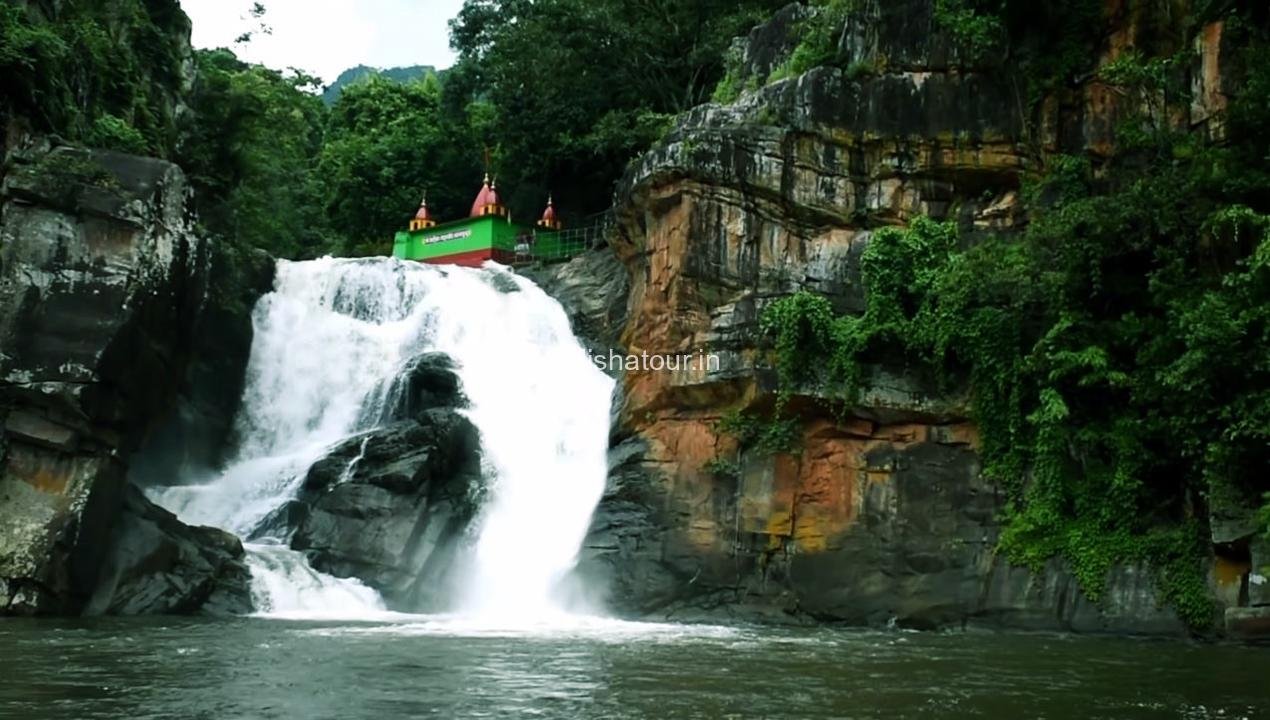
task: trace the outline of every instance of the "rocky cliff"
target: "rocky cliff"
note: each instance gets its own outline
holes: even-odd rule
[[[977,434],[962,393],[934,392],[899,365],[874,367],[859,403],[844,421],[828,410],[814,389],[794,395],[799,450],[773,454],[741,449],[719,423],[732,411],[772,407],[777,382],[757,318],[771,300],[804,288],[828,297],[841,313],[863,308],[859,257],[877,228],[925,216],[956,220],[966,238],[987,231],[1008,232],[1027,220],[1019,191],[1024,172],[1051,153],[1113,153],[1112,128],[1123,99],[1091,77],[1025,111],[1019,88],[990,62],[979,68],[961,58],[926,0],[858,3],[836,32],[838,67],[820,67],[781,81],[768,77],[798,43],[811,10],[793,4],[737,45],[739,84],[751,88],[730,104],[706,104],[681,117],[662,142],[633,164],[617,193],[620,228],[611,244],[630,281],[612,284],[600,306],[626,299],[626,313],[611,313],[603,330],[631,354],[713,353],[719,363],[674,372],[629,370],[622,378],[611,452],[609,485],[586,544],[581,570],[609,585],[612,606],[633,614],[678,617],[722,614],[926,628],[977,625],[1183,635],[1187,627],[1157,599],[1149,568],[1133,565],[1113,569],[1099,603],[1087,599],[1065,566],[1054,560],[1039,573],[1011,566],[996,554],[1004,497],[980,472]],[[1201,132],[1221,133],[1217,112],[1224,105],[1222,23],[1214,23],[1194,38],[1190,82],[1196,92],[1187,124]],[[1107,3],[1102,62],[1145,42],[1141,13],[1133,4]],[[1214,573],[1212,592],[1227,606],[1238,605],[1256,559],[1226,578]]]
[[[224,439],[238,398],[251,330],[246,310],[271,282],[272,262],[262,255],[235,252],[199,238],[187,209],[188,191],[181,169],[166,161],[34,142],[9,149],[0,197],[0,525],[0,614],[72,614],[84,612],[242,611],[251,608],[240,541],[217,529],[188,527],[147,501],[128,480],[135,453],[154,459],[160,423],[203,438],[198,454],[212,455]],[[191,458],[150,463],[157,472]]]

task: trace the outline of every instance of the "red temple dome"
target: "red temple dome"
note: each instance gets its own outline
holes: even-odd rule
[[[411,230],[416,230],[434,226],[436,223],[430,214],[427,204],[426,193],[421,201],[421,204],[410,223],[409,226]]]
[[[505,215],[506,211],[501,205],[495,185],[491,184],[488,174],[486,174],[482,187],[473,203],[470,214],[471,217],[479,217],[489,215]]]
[[[482,187],[472,205],[470,213],[470,217],[476,217],[482,215],[482,209],[488,204],[489,198],[491,192],[489,182],[489,177],[486,173]]]
[[[431,220],[430,212],[426,203],[426,197],[425,197],[414,217],[416,220]]]
[[[549,194],[548,202],[540,220],[536,223],[541,227],[553,229],[559,229],[561,224],[557,217],[552,198]]]

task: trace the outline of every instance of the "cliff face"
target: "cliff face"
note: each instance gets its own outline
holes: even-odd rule
[[[1027,219],[1018,194],[1023,173],[1050,152],[1109,154],[1120,98],[1093,80],[1043,101],[1038,113],[1024,113],[1018,89],[998,73],[961,62],[932,18],[933,2],[915,0],[899,3],[863,2],[840,29],[838,57],[849,60],[848,70],[824,67],[747,92],[730,105],[704,105],[681,117],[663,141],[633,165],[618,192],[619,231],[613,245],[630,278],[626,318],[614,329],[627,353],[714,353],[719,365],[675,372],[625,372],[610,457],[610,481],[584,552],[582,570],[610,584],[612,605],[628,612],[688,617],[707,611],[921,627],[977,623],[1034,628],[1184,634],[1184,624],[1157,600],[1148,568],[1133,566],[1113,570],[1101,603],[1091,603],[1057,561],[1036,575],[995,555],[1003,497],[980,475],[976,435],[963,395],[935,394],[898,366],[874,368],[860,404],[841,422],[808,390],[792,400],[802,447],[792,454],[738,453],[736,440],[717,426],[729,410],[771,407],[777,382],[756,320],[768,301],[804,288],[827,296],[839,312],[862,309],[859,260],[873,228],[925,215],[958,221],[965,238],[988,230],[1008,231]],[[1224,105],[1221,26],[1206,27],[1194,43],[1192,128],[1220,134],[1213,113]],[[794,5],[739,43],[741,84],[753,75],[756,87],[794,46],[806,9]],[[1109,4],[1106,61],[1138,42],[1138,14],[1131,5]],[[736,472],[721,473],[710,462],[737,458]],[[1230,582],[1214,591],[1230,602]]]
[[[152,430],[179,410],[187,428],[201,427],[216,445],[228,430],[250,339],[249,317],[232,311],[249,305],[271,282],[272,263],[262,256],[235,257],[195,235],[186,207],[188,193],[181,170],[168,162],[120,154],[38,144],[10,152],[0,203],[0,525],[0,614],[54,614],[248,609],[247,576],[239,540],[216,529],[187,527],[149,502],[127,481],[132,454],[156,441]],[[191,379],[220,378],[221,386],[192,391]]]

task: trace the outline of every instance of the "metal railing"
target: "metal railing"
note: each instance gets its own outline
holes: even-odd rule
[[[535,229],[532,235],[516,243],[514,266],[536,262],[549,263],[566,261],[578,255],[606,244],[609,235],[614,225],[614,216],[611,209],[585,218],[588,224],[580,227],[555,230]]]

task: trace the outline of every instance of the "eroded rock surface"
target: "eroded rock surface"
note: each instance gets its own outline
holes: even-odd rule
[[[228,608],[243,606],[222,598],[243,595],[246,575],[239,549],[219,534],[186,527],[150,504],[128,484],[128,459],[189,394],[189,376],[199,373],[198,347],[218,340],[210,329],[233,323],[208,310],[210,296],[225,286],[214,279],[225,268],[223,252],[193,233],[183,173],[173,164],[153,159],[39,144],[10,153],[0,201],[0,422],[0,614],[72,614],[84,611],[129,612],[194,611],[209,603]],[[227,428],[235,397],[204,404],[204,419]],[[211,363],[242,371],[232,343]]]
[[[791,402],[802,440],[793,454],[744,453],[717,424],[728,411],[771,409],[777,381],[757,321],[769,301],[804,288],[827,296],[839,312],[863,309],[859,261],[874,228],[924,215],[957,221],[970,242],[982,231],[1008,232],[1026,222],[1019,181],[1039,152],[1109,154],[1119,99],[1094,78],[1041,104],[1040,117],[1022,117],[1015,89],[989,66],[966,63],[934,24],[929,0],[858,3],[839,36],[840,67],[819,67],[800,76],[764,84],[792,47],[807,9],[792,6],[738,44],[741,84],[749,88],[733,103],[704,105],[682,116],[662,142],[633,164],[617,193],[618,230],[610,243],[630,280],[618,345],[635,354],[713,353],[719,361],[675,372],[635,371],[623,375],[610,454],[609,484],[584,549],[579,571],[609,588],[610,606],[631,614],[687,618],[719,615],[929,628],[965,625],[1183,635],[1187,628],[1157,597],[1150,571],[1143,567],[1116,567],[1099,602],[1087,600],[1066,568],[1055,561],[1038,573],[1010,566],[995,554],[1003,498],[980,474],[976,431],[963,393],[935,393],[901,364],[873,368],[861,401],[844,420],[826,408],[817,388],[804,388]],[[1224,100],[1220,69],[1220,28],[1208,28],[1196,46],[1196,82],[1205,89],[1191,124],[1204,125]],[[1135,45],[1141,17],[1112,8],[1105,61]],[[1041,148],[1024,141],[1029,122],[1040,127]]]
[[[383,390],[386,400],[377,428],[346,439],[311,466],[297,498],[278,512],[267,525],[268,532],[289,534],[291,547],[305,552],[314,568],[341,577],[356,577],[380,592],[392,608],[411,611],[434,608],[448,597],[450,574],[481,496],[479,441],[477,430],[458,410],[467,403],[449,357],[440,353],[427,353],[412,359],[403,374]]]

